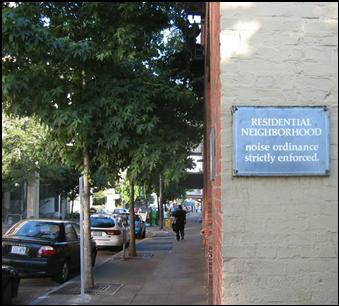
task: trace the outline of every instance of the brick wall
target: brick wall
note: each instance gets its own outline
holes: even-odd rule
[[[338,304],[338,296],[338,142],[338,4],[334,2],[220,2],[220,50],[221,110],[217,107],[218,97],[212,82],[217,82],[218,69],[212,65],[218,53],[211,50],[211,77],[210,110],[212,120],[221,134],[221,152],[217,153],[217,159],[221,158],[221,174],[211,186],[213,251],[213,303],[229,304]],[[329,108],[330,121],[331,173],[329,177],[232,177],[232,122],[231,105],[285,105],[325,105]],[[218,272],[222,263],[222,278]],[[218,127],[218,115],[222,119]],[[211,3],[211,8],[218,5]]]
[[[205,246],[206,256],[208,263],[208,279],[211,290],[210,301],[214,304],[220,304],[222,295],[222,244],[222,228],[223,224],[222,220],[221,189],[221,151],[220,100],[220,72],[219,35],[220,31],[219,26],[220,3],[206,3],[206,10],[205,30],[203,42],[205,46],[205,124],[205,156],[204,170],[205,176],[204,185],[205,215],[204,213],[205,241]],[[212,127],[215,131],[215,178],[211,181],[210,161],[211,157],[210,146],[210,135]]]

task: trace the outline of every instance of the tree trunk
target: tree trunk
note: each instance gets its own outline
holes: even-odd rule
[[[161,231],[163,228],[163,212],[162,195],[162,174],[160,174],[159,181],[159,221],[161,223],[159,223]]]
[[[135,226],[134,219],[135,221],[134,204],[134,184],[133,180],[130,180],[130,240],[129,249],[129,255],[130,257],[134,257],[138,255],[136,253],[135,236],[135,231],[134,233]]]
[[[90,234],[90,220],[89,207],[90,203],[89,198],[89,155],[86,148],[84,151],[84,169],[83,180],[84,184],[83,197],[83,215],[84,221],[83,219],[84,239],[84,266],[85,286],[85,290],[93,289],[94,285],[92,270],[92,260]]]
[[[148,206],[147,200],[146,189],[146,185],[144,182],[143,188],[144,196],[144,200],[145,208],[149,207]]]
[[[160,223],[160,210],[159,193],[157,195],[157,206],[158,210],[157,212],[156,223],[157,221],[156,225],[159,225]]]
[[[71,208],[71,217],[73,217],[74,203],[74,199],[70,202],[72,203]]]

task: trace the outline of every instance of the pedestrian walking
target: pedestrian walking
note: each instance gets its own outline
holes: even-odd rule
[[[176,236],[177,240],[180,240],[180,235],[181,237],[181,239],[184,240],[184,230],[186,222],[186,210],[185,212],[182,208],[182,205],[179,205],[177,210],[173,213],[173,215],[175,218]]]

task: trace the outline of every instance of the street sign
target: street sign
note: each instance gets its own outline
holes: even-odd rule
[[[329,121],[327,108],[323,106],[292,106],[288,107],[240,106],[235,106],[232,108],[233,120],[233,176],[312,176],[310,175],[324,176],[329,175]]]

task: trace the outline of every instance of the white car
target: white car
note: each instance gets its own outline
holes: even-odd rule
[[[124,241],[123,236],[125,231],[126,240],[125,241],[125,246],[130,241],[129,229],[124,227],[125,226],[111,215],[107,214],[94,214],[90,216],[91,229],[91,233],[96,243],[97,247],[117,247],[120,249],[122,249]]]

